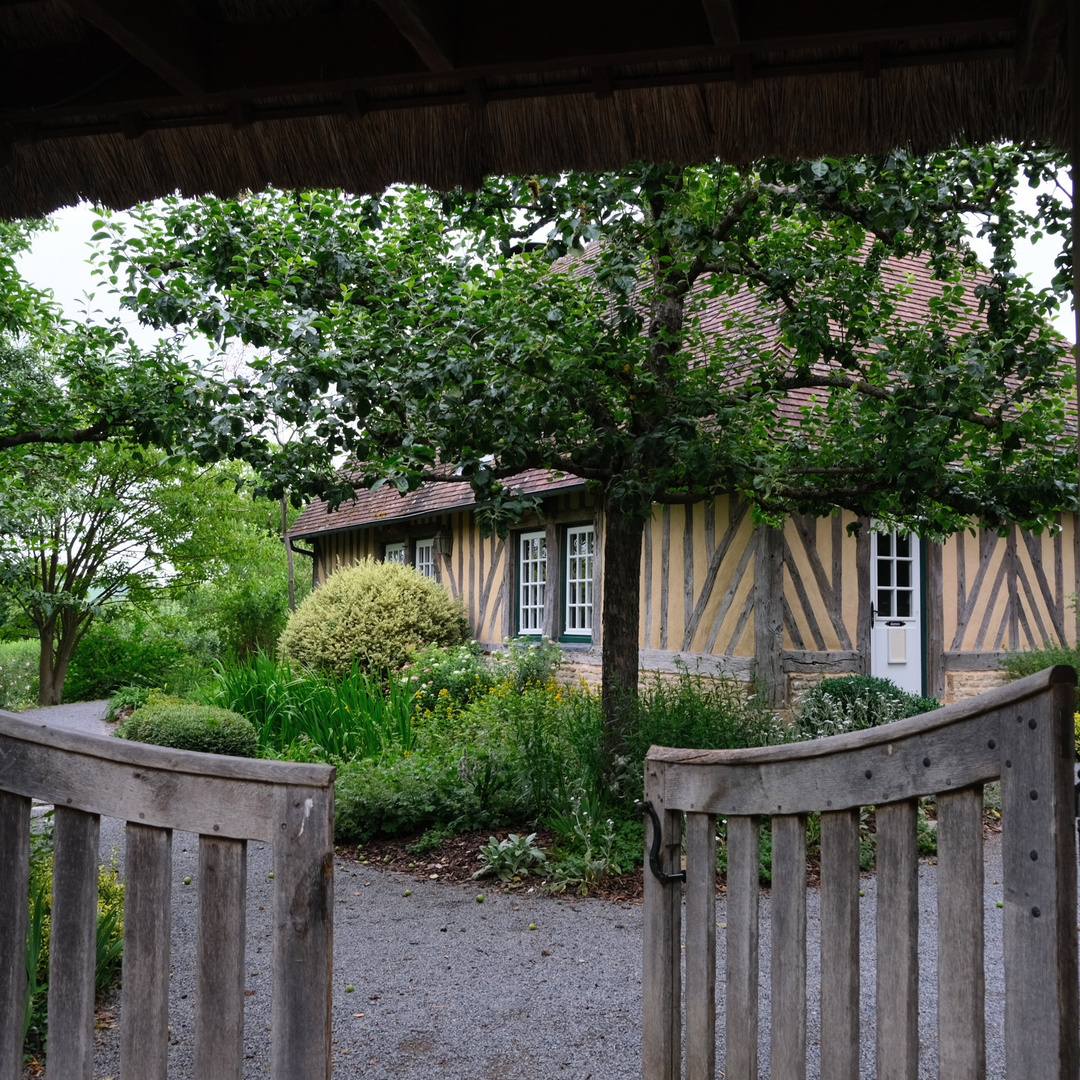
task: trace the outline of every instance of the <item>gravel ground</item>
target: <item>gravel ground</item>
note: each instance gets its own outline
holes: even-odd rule
[[[594,900],[556,900],[542,893],[502,895],[485,884],[482,905],[475,889],[426,882],[350,861],[335,865],[334,1077],[417,1080],[439,1075],[464,1080],[509,1080],[572,1076],[581,1080],[628,1080],[640,1077],[641,906]],[[196,836],[178,833],[174,837],[170,1077],[192,1077],[194,962],[198,860]],[[271,851],[264,844],[249,846],[245,1080],[269,1075]],[[1000,878],[1000,844],[995,838],[986,844],[986,884],[988,1077],[1003,1077]],[[937,1077],[935,866],[920,867],[921,946],[920,1077]],[[873,1075],[873,1040],[875,880],[862,881],[862,1075]],[[809,1077],[818,1076],[818,892],[809,890]],[[27,716],[92,731],[107,731],[102,705],[93,703],[32,712]],[[119,1077],[117,1028],[100,1029],[94,1080]],[[123,822],[102,821],[102,857],[123,863]],[[767,1016],[769,899],[762,895],[761,1011]],[[724,897],[716,905],[719,925],[726,925]],[[768,1045],[761,1043],[762,1073],[768,1068]],[[723,971],[723,933],[718,935],[718,963]],[[721,1031],[718,1062],[724,1061]]]

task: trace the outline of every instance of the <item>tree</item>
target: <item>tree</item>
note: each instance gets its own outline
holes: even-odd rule
[[[39,701],[41,705],[59,704],[70,658],[97,614],[121,600],[138,602],[167,588],[204,580],[213,566],[222,537],[215,510],[226,491],[214,474],[171,463],[161,451],[144,451],[123,445],[105,444],[25,449],[6,453],[3,463],[17,497],[8,498],[0,538],[0,591],[23,613],[36,630],[40,644]]]
[[[526,467],[561,469],[591,482],[605,513],[603,694],[617,742],[618,700],[637,689],[638,569],[643,526],[654,503],[693,503],[721,491],[742,495],[766,522],[794,510],[820,515],[841,508],[938,536],[977,521],[1040,527],[1054,511],[1075,505],[1076,469],[1064,446],[1063,393],[1073,381],[1045,319],[1056,298],[1035,295],[1014,272],[1014,238],[1039,227],[1067,234],[1068,208],[1047,195],[1036,218],[1018,212],[1011,196],[1018,182],[1051,177],[1060,163],[1052,154],[1027,149],[991,148],[912,157],[702,167],[640,166],[620,173],[490,180],[479,191],[441,196],[412,188],[362,200],[326,192],[167,204],[140,213],[138,252],[112,245],[109,267],[126,281],[126,302],[154,325],[192,326],[223,341],[234,336],[265,350],[250,381],[233,387],[238,414],[276,415],[302,432],[283,456],[259,465],[272,494],[287,486],[340,500],[352,487],[468,479],[489,522],[499,529],[526,504],[501,482]],[[926,309],[910,313],[904,259],[929,264],[941,290]],[[990,237],[996,254],[982,275],[964,241],[973,226]],[[707,300],[725,305],[721,333],[701,323]],[[343,450],[359,463],[348,478],[327,468]],[[555,262],[588,241],[599,241],[583,256]]]

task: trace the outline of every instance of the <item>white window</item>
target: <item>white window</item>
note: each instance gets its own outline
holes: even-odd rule
[[[394,543],[386,543],[384,551],[384,562],[390,562],[405,563],[406,559],[406,546],[404,542],[396,542]]]
[[[424,578],[435,578],[433,539],[429,538],[416,541],[415,547],[414,566]]]
[[[576,526],[566,529],[566,553],[564,633],[569,636],[589,636],[592,632],[594,553],[594,530],[592,526]]]
[[[540,635],[543,631],[547,575],[546,535],[543,531],[521,534],[519,538],[518,586],[518,633]]]

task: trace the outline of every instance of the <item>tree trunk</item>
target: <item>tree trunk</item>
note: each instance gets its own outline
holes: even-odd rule
[[[38,705],[44,707],[60,704],[63,684],[63,675],[57,684],[55,677],[55,661],[53,649],[55,629],[55,623],[51,622],[39,630],[40,653],[39,658],[39,682]]]
[[[627,516],[609,499],[604,500],[604,516],[602,650],[602,705],[606,721],[608,749],[616,753],[621,752],[628,702],[637,695],[639,662],[640,565],[644,524],[635,517]]]
[[[86,620],[82,619],[71,626],[62,620],[59,632],[59,640],[56,640],[57,629],[54,621],[39,629],[40,652],[39,663],[39,683],[38,704],[43,707],[61,704],[63,689],[67,670],[76,645],[82,636],[81,629]]]

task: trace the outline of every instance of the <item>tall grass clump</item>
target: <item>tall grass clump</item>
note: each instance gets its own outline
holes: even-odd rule
[[[356,665],[343,676],[302,671],[261,652],[247,658],[220,662],[215,683],[206,692],[212,702],[247,717],[256,728],[261,756],[340,762],[382,755],[388,752],[411,752],[415,742],[411,691],[398,680],[385,686]]]
[[[0,708],[12,710],[25,708],[37,701],[38,687],[38,668],[40,647],[37,641],[0,642]]]
[[[763,697],[741,682],[726,677],[708,678],[683,666],[673,678],[656,675],[642,686],[637,701],[627,703],[630,718],[625,737],[629,763],[639,777],[649,748],[654,745],[697,749],[735,749],[768,745],[789,740],[789,735]]]

